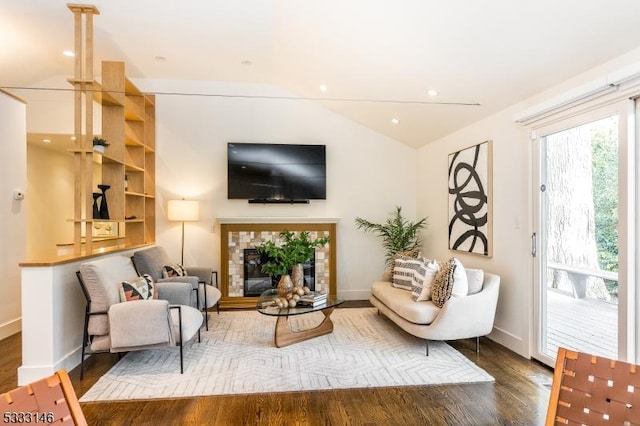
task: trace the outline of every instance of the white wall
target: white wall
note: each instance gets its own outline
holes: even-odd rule
[[[68,221],[73,215],[73,189],[74,180],[73,159],[71,155],[59,153],[49,149],[29,144],[27,148],[28,167],[27,168],[28,192],[31,196],[26,200],[27,206],[27,258],[32,259],[50,258],[56,255],[56,243],[73,243],[73,223]]]
[[[18,189],[24,192],[27,188],[26,175],[26,104],[0,91],[0,140],[2,144],[3,164],[0,168],[0,268],[3,272],[0,286],[0,340],[19,331],[21,326],[20,272],[18,263],[24,260],[26,252],[25,232],[26,222],[26,210],[25,201],[13,200],[13,190]]]
[[[301,217],[338,217],[338,291],[346,299],[368,299],[370,283],[384,270],[384,254],[379,240],[354,228],[354,217],[359,216],[375,221],[384,221],[397,204],[402,206],[408,218],[412,219],[416,208],[416,171],[415,150],[325,109],[310,101],[272,99],[258,99],[160,95],[156,97],[157,147],[157,242],[166,247],[173,259],[180,260],[180,225],[166,221],[166,200],[183,197],[201,201],[201,222],[186,224],[185,249],[185,264],[212,264],[219,270],[220,246],[218,228],[212,233],[216,217],[259,216]],[[247,201],[227,199],[227,170],[226,145],[231,142],[309,143],[327,144],[327,201],[313,201],[308,205],[249,205]],[[269,96],[291,96],[267,85],[220,84],[201,82],[145,81],[136,82],[143,90],[164,92],[233,93],[263,94]]]
[[[446,259],[454,255],[460,258],[463,264],[488,270],[501,275],[501,286],[493,339],[524,356],[529,356],[531,351],[532,278],[531,235],[532,230],[531,179],[532,153],[528,130],[513,121],[514,115],[537,103],[574,88],[614,70],[640,61],[640,49],[637,49],[533,97],[427,145],[418,150],[418,185],[428,190],[418,190],[417,204],[417,216],[429,216],[430,227],[426,234],[426,252],[439,259]],[[486,140],[493,140],[493,257],[487,258],[450,251],[447,247],[447,162],[448,154]]]

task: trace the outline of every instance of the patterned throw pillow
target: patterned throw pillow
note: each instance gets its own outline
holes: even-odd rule
[[[154,290],[155,288],[153,280],[148,273],[130,280],[122,282],[120,290],[120,297],[122,302],[140,300],[145,300],[155,298],[157,298],[157,294]]]
[[[429,260],[425,259],[426,263],[424,268],[425,274],[421,277],[416,272],[414,279],[412,289],[412,296],[415,301],[426,301],[431,299],[431,290],[434,279],[439,270],[439,266],[436,260]]]
[[[170,265],[164,265],[162,271],[163,278],[177,277],[182,276],[188,276],[187,271],[185,267],[179,264],[174,264]]]
[[[411,291],[413,287],[413,283],[416,273],[421,276],[424,276],[425,272],[425,266],[423,260],[403,256],[399,256],[395,259],[392,280],[392,286],[406,290]]]
[[[431,291],[432,291],[432,299],[434,304],[438,307],[442,308],[446,302],[450,299],[452,293],[454,281],[454,276],[456,265],[454,258],[452,258],[442,265],[439,271],[436,275],[434,279]]]

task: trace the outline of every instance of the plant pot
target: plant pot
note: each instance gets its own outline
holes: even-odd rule
[[[105,152],[105,146],[103,145],[93,145],[93,149],[94,151],[99,153],[102,154]]]
[[[304,286],[304,271],[302,262],[297,264],[292,267],[291,279],[295,288],[302,287]]]
[[[290,275],[282,275],[280,280],[277,286],[278,295],[281,297],[286,297],[287,294],[291,294],[293,291],[294,286],[292,281]]]

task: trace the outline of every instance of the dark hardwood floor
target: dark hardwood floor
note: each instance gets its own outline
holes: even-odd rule
[[[406,425],[543,425],[547,407],[552,371],[539,363],[525,359],[487,338],[481,338],[480,354],[475,352],[475,339],[448,342],[455,348],[494,377],[495,383],[322,391],[201,397],[165,400],[145,400],[125,402],[83,403],[82,408],[89,425]],[[17,369],[21,363],[21,338],[18,334],[0,341],[0,394],[17,387]],[[118,359],[117,355],[102,354],[89,358],[86,363],[84,380],[79,380],[79,367],[70,372],[76,393],[81,397]],[[365,302],[348,302],[349,307],[370,306]]]

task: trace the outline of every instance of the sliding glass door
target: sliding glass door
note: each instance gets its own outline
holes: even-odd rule
[[[627,130],[626,102],[617,106],[574,118],[539,130],[535,143],[536,159],[534,183],[535,227],[532,237],[532,250],[534,257],[535,310],[534,315],[535,333],[534,356],[552,366],[559,346],[616,359],[628,359],[628,333],[634,326],[628,323],[628,241],[627,237],[628,173]]]

